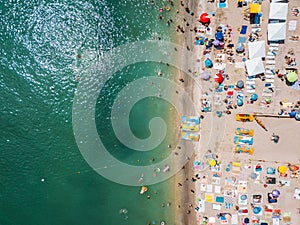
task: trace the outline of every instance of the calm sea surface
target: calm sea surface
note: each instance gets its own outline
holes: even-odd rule
[[[174,27],[169,28],[166,24],[167,13],[164,14],[164,21],[158,21],[159,8],[164,5],[163,1],[156,1],[156,6],[151,6],[150,1],[142,0],[118,1],[114,0],[86,1],[53,1],[49,0],[41,1],[7,1],[1,0],[0,9],[0,167],[0,225],[60,225],[64,224],[113,225],[130,224],[128,225],[158,224],[162,219],[173,225],[171,214],[174,206],[161,208],[161,204],[169,202],[168,187],[170,181],[150,186],[148,193],[152,196],[149,201],[146,195],[139,195],[140,187],[123,186],[107,180],[96,173],[84,160],[76,144],[72,127],[72,104],[79,78],[75,70],[83,62],[76,56],[88,50],[99,54],[121,44],[160,37],[168,40]],[[172,76],[173,70],[159,63],[141,63],[137,65],[127,67],[115,74],[100,93],[95,113],[98,132],[107,149],[119,160],[133,164],[150,164],[152,156],[158,160],[167,156],[170,152],[166,147],[174,138],[174,132],[170,132],[162,144],[152,151],[147,153],[136,152],[126,148],[115,137],[109,120],[111,104],[119,91],[128,83],[138,78],[146,76],[155,76],[160,69],[167,76]],[[135,135],[140,138],[146,138],[149,134],[148,123],[152,117],[159,116],[167,121],[174,116],[170,112],[170,105],[164,101],[157,98],[148,98],[139,102],[131,111],[130,124]],[[126,209],[126,213],[120,213],[120,209]]]

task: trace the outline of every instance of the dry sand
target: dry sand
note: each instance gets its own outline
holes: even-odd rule
[[[215,115],[217,110],[224,109],[224,105],[214,105],[213,112],[206,114],[201,126],[201,141],[196,145],[195,158],[202,159],[203,154],[209,149],[218,154],[219,158],[222,162],[222,173],[221,184],[225,177],[231,175],[225,172],[225,168],[228,162],[238,161],[244,164],[254,165],[260,162],[265,168],[269,166],[276,167],[287,163],[300,164],[300,155],[298,148],[300,141],[300,124],[293,119],[269,118],[260,118],[269,130],[267,131],[263,130],[256,122],[248,123],[243,123],[235,121],[235,113],[251,113],[256,112],[277,114],[280,108],[279,102],[285,98],[293,102],[300,99],[299,91],[293,90],[278,78],[275,78],[275,91],[272,97],[273,102],[268,108],[260,104],[264,82],[258,79],[256,82],[256,92],[261,98],[253,104],[245,104],[244,106],[232,111],[232,115],[226,115],[220,118]],[[291,187],[279,187],[276,185],[269,185],[265,188],[263,177],[267,174],[264,170],[258,183],[254,183],[249,177],[250,170],[243,169],[242,175],[248,180],[248,195],[262,193],[264,198],[262,206],[266,204],[266,194],[274,189],[279,189],[282,193],[278,203],[273,206],[279,208],[284,212],[292,212],[292,224],[300,224],[300,216],[297,210],[300,208],[300,201],[292,198],[293,193],[295,186],[300,188],[299,179],[291,179]],[[206,203],[206,208],[205,213],[201,213],[186,215],[185,212],[187,206],[193,196],[193,206],[196,206],[197,202],[194,195],[190,193],[189,189],[196,187],[196,197],[204,198],[204,194],[200,189],[200,182],[192,183],[188,181],[184,188],[178,188],[182,196],[181,203],[185,206],[184,210],[179,209],[180,214],[176,224],[201,224],[194,221],[200,219],[203,215],[210,216],[215,216],[219,212],[224,212],[237,213],[234,209],[225,209],[224,204],[221,211],[213,210],[211,203]],[[242,25],[248,25],[248,33],[251,28],[248,21],[243,20],[242,11],[247,8],[237,8],[235,1],[229,1],[229,8],[216,10],[216,16],[213,22],[212,26],[218,25],[218,23],[229,24],[233,29],[233,43],[236,44],[239,33],[236,29]],[[254,143],[255,153],[251,156],[247,154],[234,154],[235,145],[233,143],[234,132],[237,127],[241,127],[254,129]],[[206,81],[204,82],[200,81],[202,85],[202,91],[194,90],[194,98],[200,109],[200,99],[206,91],[208,94],[208,98],[216,103],[216,94],[210,91],[214,86],[214,82]],[[276,57],[276,67],[281,69],[285,66],[283,62],[284,56],[289,48],[293,47],[297,56],[300,56],[300,46],[297,46],[290,42],[286,41],[286,44],[279,47],[278,55]],[[232,65],[228,64],[226,69],[229,76],[229,80],[225,81],[225,84],[231,84],[241,79],[245,81],[245,69],[237,69]],[[269,1],[263,1],[262,9],[263,15],[261,40],[267,40],[267,31],[266,27],[268,22]],[[191,170],[192,165],[187,165],[187,169],[182,174],[178,176],[178,181],[182,180],[186,177],[190,178],[197,173],[201,175],[211,176],[211,170],[200,172]],[[194,7],[197,19],[203,11],[212,11],[216,8],[213,4],[200,1],[198,6],[191,6],[190,8]],[[298,17],[292,17],[290,11],[291,7],[297,5],[297,0],[292,0],[289,4],[289,10],[288,21],[291,19],[300,21]],[[278,144],[273,143],[270,139],[273,132],[280,136],[280,140]],[[193,46],[196,56],[201,57],[203,46]],[[193,71],[201,72],[201,66],[193,61]],[[239,224],[241,224],[241,219],[246,216],[239,216]],[[277,173],[276,179],[281,179]],[[190,44],[193,39],[187,40]],[[250,97],[246,93],[245,98]],[[191,38],[189,34],[185,37]],[[191,218],[195,215],[195,220]],[[288,30],[287,37],[290,35]]]

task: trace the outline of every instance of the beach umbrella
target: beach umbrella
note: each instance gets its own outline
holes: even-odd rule
[[[294,71],[290,72],[289,72],[286,77],[287,81],[292,83],[298,80],[298,76],[296,72]]]
[[[290,117],[293,118],[295,117],[296,113],[295,111],[291,111],[289,114]]]
[[[209,80],[210,78],[210,73],[207,71],[205,71],[201,73],[201,76],[203,80]]]
[[[247,196],[245,195],[241,195],[240,199],[241,197],[241,200],[246,200],[247,198]]]
[[[245,48],[244,49],[244,44],[242,43],[238,43],[236,47],[236,51],[237,53],[241,53],[244,52]]]
[[[216,47],[220,45],[220,41],[216,39],[217,40],[215,40],[211,43]]]
[[[215,38],[220,41],[223,41],[224,40],[224,36],[222,32],[218,32],[215,34]]]
[[[278,198],[280,195],[280,191],[276,189],[272,191],[272,194],[273,198]]]
[[[255,121],[264,129],[267,131],[268,131],[264,124],[263,124],[261,120],[256,117],[254,117]]]
[[[203,24],[211,23],[210,22],[209,14],[207,13],[202,13],[200,16],[200,22]]]
[[[261,211],[261,207],[254,207],[253,210],[254,215],[255,214],[259,214]]]
[[[213,66],[212,59],[211,61],[208,57],[205,61],[205,65],[207,68],[211,68]]]
[[[278,172],[282,174],[285,174],[287,172],[288,168],[285,166],[283,165],[278,167]]]
[[[217,73],[219,74],[216,74],[214,78],[217,83],[221,84],[222,83],[224,79],[222,75],[223,74]]]
[[[236,87],[241,88],[245,87],[244,86],[244,82],[241,80],[240,80],[236,83]]]
[[[300,111],[298,111],[295,116],[295,119],[298,121],[300,121]]]
[[[295,172],[293,171],[298,171],[299,170],[299,166],[293,165],[289,165],[288,167],[290,171]]]
[[[249,224],[247,223],[251,223],[250,222],[249,218],[244,218],[244,223]]]
[[[252,177],[250,178],[254,180],[259,176],[257,174],[253,172],[254,173],[251,173],[250,177]]]
[[[270,104],[272,101],[273,100],[269,97],[268,96],[265,100],[266,103]]]
[[[242,99],[238,99],[237,101],[237,105],[240,106],[244,105],[243,104],[243,100]]]
[[[251,96],[250,100],[252,101],[256,101],[258,99],[258,95],[255,93],[254,92]]]
[[[209,161],[209,165],[212,167],[216,166],[217,163],[216,160],[212,159]]]

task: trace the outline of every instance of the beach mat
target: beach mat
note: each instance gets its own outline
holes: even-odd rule
[[[247,26],[246,25],[242,25],[242,27],[240,33],[241,34],[246,34],[247,30]]]
[[[247,37],[238,37],[238,43],[242,43],[242,44],[246,43],[247,39]]]

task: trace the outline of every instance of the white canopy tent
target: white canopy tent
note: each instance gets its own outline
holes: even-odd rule
[[[262,59],[261,57],[258,57],[248,60],[245,62],[248,75],[249,76],[254,76],[260,74],[265,73],[264,65],[263,64]]]
[[[269,19],[281,20],[285,20],[287,19],[288,9],[288,3],[272,3],[270,4]]]
[[[285,40],[286,38],[286,23],[271,23],[269,24],[268,25],[268,41],[278,41]]]
[[[258,57],[265,57],[266,55],[265,41],[257,41],[253,42],[249,42],[248,45],[248,54],[250,59],[252,59]]]

